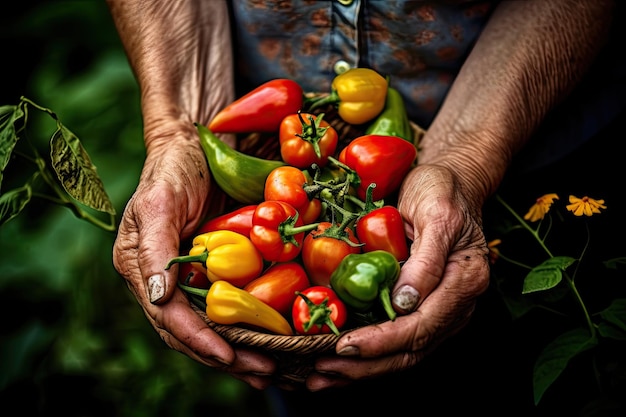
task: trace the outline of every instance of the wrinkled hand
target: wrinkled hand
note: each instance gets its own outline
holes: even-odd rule
[[[127,281],[128,286],[143,309],[149,321],[167,345],[208,366],[219,368],[261,390],[271,382],[269,377],[275,370],[275,364],[273,360],[256,352],[235,349],[210,328],[191,308],[185,295],[177,286],[178,265],[167,270],[163,269],[170,259],[179,255],[179,241],[189,236],[196,228],[212,202],[209,196],[209,173],[204,154],[197,140],[197,133],[192,123],[181,125],[177,123],[172,126],[158,129],[162,137],[152,137],[138,187],[126,207],[119,228],[113,251],[113,260],[115,268]]]
[[[489,281],[488,251],[482,230],[481,207],[474,201],[468,201],[453,173],[443,167],[423,165],[412,170],[402,186],[398,207],[404,217],[408,236],[413,240],[410,257],[403,266],[399,279],[393,291],[394,308],[403,314],[395,320],[354,330],[341,337],[336,346],[339,357],[321,358],[317,361],[314,373],[306,380],[307,389],[318,390],[347,384],[354,380],[374,377],[412,367],[447,338],[457,332],[467,324],[474,309],[477,297],[487,289]]]

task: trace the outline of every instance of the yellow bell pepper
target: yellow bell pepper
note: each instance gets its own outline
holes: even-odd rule
[[[387,94],[388,84],[387,79],[374,70],[366,68],[352,68],[338,75],[333,79],[331,93],[327,96],[317,99],[311,99],[309,110],[328,104],[335,104],[338,109],[338,114],[341,119],[348,123],[356,125],[367,123],[377,117],[384,110]]]
[[[212,283],[223,279],[233,285],[240,288],[261,275],[264,266],[262,256],[248,237],[229,230],[219,230],[201,234],[195,237],[192,242],[192,246],[187,256],[182,256],[171,259],[165,269],[169,269],[174,263],[191,262],[197,265],[207,276]]]
[[[225,325],[244,324],[256,328],[260,328],[276,334],[285,335],[293,335],[293,330],[287,319],[276,310],[250,293],[223,280],[213,282],[209,290],[196,288],[179,284],[182,289],[189,293],[206,297],[206,313],[208,318],[216,323]]]

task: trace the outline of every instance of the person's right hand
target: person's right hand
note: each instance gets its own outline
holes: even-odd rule
[[[192,121],[175,121],[175,122],[151,124],[146,131],[146,143],[150,143],[138,187],[125,208],[113,249],[113,262],[116,269],[123,277],[153,327],[167,345],[210,367],[219,368],[258,389],[263,389],[269,385],[276,366],[272,358],[251,350],[235,349],[208,326],[200,316],[193,311],[185,294],[177,286],[178,264],[165,271],[168,261],[179,255],[179,242],[192,234],[207,211],[223,201],[218,192],[211,192],[208,166],[197,137],[197,132]]]
[[[347,385],[357,380],[368,379],[411,368],[436,349],[442,342],[458,332],[469,322],[479,296],[488,288],[489,279],[488,249],[482,229],[482,201],[464,186],[467,182],[451,170],[442,166],[423,164],[412,170],[404,181],[397,206],[403,216],[408,238],[413,241],[409,259],[403,264],[401,272],[392,292],[393,307],[401,314],[394,320],[362,327],[346,332],[337,342],[336,351],[339,355],[317,358],[315,370],[306,381],[307,389],[315,391]]]

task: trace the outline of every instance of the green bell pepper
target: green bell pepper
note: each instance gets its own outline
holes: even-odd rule
[[[347,305],[358,311],[364,312],[372,308],[378,298],[391,321],[395,320],[397,314],[392,307],[390,293],[400,274],[400,264],[392,253],[382,250],[378,250],[370,252],[346,255],[331,275],[330,284],[342,301]]]

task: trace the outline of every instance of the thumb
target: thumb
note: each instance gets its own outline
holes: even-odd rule
[[[414,241],[411,255],[403,265],[398,280],[395,285],[392,294],[392,302],[395,309],[401,314],[408,314],[416,310],[421,303],[439,284],[443,275],[446,263],[445,251],[436,253],[431,246],[424,244],[423,238],[418,241]]]
[[[149,215],[149,221],[145,221],[139,226],[138,249],[137,257],[142,277],[147,277],[146,287],[148,298],[152,304],[162,304],[170,300],[176,288],[178,280],[179,265],[175,263],[170,268],[166,269],[169,261],[179,255],[179,248],[180,234],[171,218],[172,211],[166,210]]]

